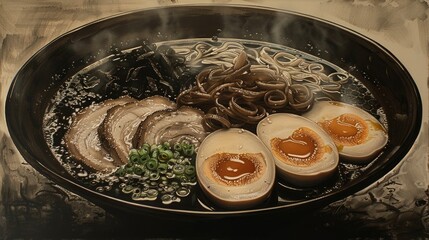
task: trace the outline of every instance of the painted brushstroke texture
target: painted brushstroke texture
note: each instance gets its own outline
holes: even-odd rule
[[[368,230],[377,230],[382,236],[397,237],[429,236],[429,199],[427,195],[429,182],[428,165],[428,95],[429,81],[428,77],[429,35],[429,1],[415,0],[311,0],[236,0],[208,0],[204,1],[184,0],[129,0],[125,1],[81,0],[72,1],[64,0],[1,0],[0,6],[0,239],[29,238],[86,237],[82,234],[112,233],[117,226],[117,220],[100,208],[52,183],[27,164],[18,153],[9,136],[5,123],[4,110],[5,98],[13,77],[22,65],[37,51],[58,36],[97,19],[132,10],[159,6],[202,3],[252,5],[292,10],[326,19],[360,32],[381,43],[396,55],[410,71],[420,89],[424,104],[424,121],[423,130],[412,153],[392,172],[377,183],[354,195],[332,204],[310,218],[320,217],[322,222],[326,221],[323,227],[340,227],[350,231],[351,236],[360,237],[371,236]],[[384,219],[383,225],[376,222],[380,219]]]

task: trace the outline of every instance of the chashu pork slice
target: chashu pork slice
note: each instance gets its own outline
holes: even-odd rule
[[[159,111],[149,116],[140,124],[133,141],[134,147],[138,148],[142,147],[144,143],[153,144],[160,144],[168,141],[171,145],[186,140],[198,147],[202,141],[208,134],[204,128],[202,122],[204,114],[202,111],[187,106],[183,106],[176,110],[169,110]]]
[[[132,141],[135,134],[140,123],[146,119],[146,117],[157,111],[176,108],[176,104],[165,97],[157,96],[152,96],[139,101],[133,102],[112,108],[108,111],[107,115],[99,128],[99,134],[103,145],[109,152],[115,161],[126,163],[128,162],[129,151],[132,149]]]
[[[94,170],[99,171],[106,172],[114,169],[122,164],[122,162],[114,161],[108,152],[102,147],[98,133],[98,128],[103,121],[109,109],[113,107],[122,105],[131,102],[136,101],[136,99],[126,96],[115,99],[109,99],[100,103],[94,104],[82,110],[73,116],[71,125],[64,137],[67,148],[72,157]]]

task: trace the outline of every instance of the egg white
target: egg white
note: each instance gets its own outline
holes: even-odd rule
[[[277,113],[267,117],[260,122],[257,127],[257,135],[268,148],[271,149],[271,139],[276,138],[286,139],[293,134],[293,132],[302,127],[306,127],[312,130],[319,135],[324,144],[330,147],[332,151],[330,152],[324,152],[320,159],[312,164],[304,166],[297,166],[289,164],[282,160],[274,157],[278,172],[284,179],[296,185],[303,186],[311,186],[316,185],[332,176],[336,171],[339,161],[338,151],[333,141],[322,128],[312,121],[297,115],[285,113]]]
[[[243,209],[252,207],[267,199],[272,190],[275,180],[275,166],[272,155],[262,142],[258,139],[256,135],[247,130],[235,128],[218,130],[210,134],[204,139],[199,148],[196,159],[196,172],[200,186],[207,196],[218,205],[230,209]],[[203,168],[204,161],[209,157],[217,153],[233,153],[237,154],[244,153],[262,153],[265,163],[265,170],[260,178],[250,183],[237,186],[227,186],[220,184],[210,176],[207,176]]]
[[[339,154],[343,159],[352,163],[358,163],[356,164],[366,163],[374,158],[383,148],[386,144],[388,140],[387,132],[385,128],[377,119],[367,112],[355,106],[349,104],[333,101],[321,101],[315,103],[310,111],[302,115],[303,116],[316,122],[317,123],[332,119],[346,113],[355,114],[364,120],[368,128],[368,136],[362,143],[350,146],[337,146]]]

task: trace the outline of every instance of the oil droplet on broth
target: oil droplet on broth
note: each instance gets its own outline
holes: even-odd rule
[[[177,191],[176,189],[176,194],[180,197],[185,197],[189,195],[190,191],[190,189],[188,188],[183,187],[179,188]]]
[[[88,172],[84,170],[85,171],[80,172],[77,174],[78,176],[84,178],[82,177],[87,177],[88,176]]]

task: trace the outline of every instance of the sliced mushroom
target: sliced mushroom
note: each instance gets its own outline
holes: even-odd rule
[[[152,144],[160,144],[166,142],[173,144],[186,140],[198,147],[202,141],[208,134],[205,130],[202,124],[204,114],[202,111],[189,107],[183,106],[176,110],[169,110],[159,111],[147,117],[140,125],[133,139],[134,147],[139,148],[145,143]]]
[[[107,114],[107,111],[113,107],[118,106],[135,101],[135,99],[127,96],[116,99],[110,99],[100,103],[92,105],[80,111],[73,117],[71,126],[64,136],[65,143],[71,156],[91,168],[97,171],[101,171],[105,172],[111,170],[122,164],[121,162],[115,161],[101,145],[100,139],[97,130]]]
[[[129,152],[132,148],[132,140],[140,123],[148,116],[157,111],[176,108],[176,104],[164,97],[158,96],[154,96],[142,100],[115,107],[109,110],[103,122],[99,128],[99,133],[102,144],[109,152],[114,160],[124,163],[128,163],[128,158]]]

